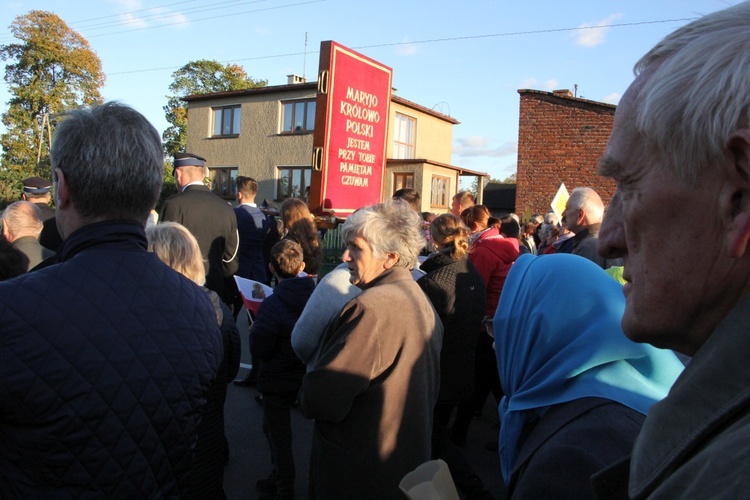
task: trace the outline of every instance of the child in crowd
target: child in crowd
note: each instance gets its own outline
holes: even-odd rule
[[[310,277],[297,277],[305,267],[302,247],[296,242],[286,239],[275,244],[271,250],[269,267],[278,282],[273,292],[261,305],[250,333],[250,347],[253,363],[258,365],[257,386],[263,397],[263,429],[269,445],[273,468],[269,477],[258,481],[256,485],[258,489],[277,498],[290,499],[294,497],[295,468],[292,447],[291,410],[295,404],[305,371],[305,367],[292,350],[291,333],[315,286],[314,280]]]

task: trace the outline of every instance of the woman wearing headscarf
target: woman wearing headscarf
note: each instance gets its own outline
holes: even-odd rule
[[[498,367],[505,395],[499,407],[502,423],[500,434],[500,454],[503,477],[507,485],[507,498],[594,498],[589,479],[592,475],[628,455],[650,406],[664,397],[684,366],[672,352],[633,342],[625,337],[620,325],[625,303],[621,286],[593,262],[568,253],[543,256],[522,255],[509,273],[494,319],[494,331]]]

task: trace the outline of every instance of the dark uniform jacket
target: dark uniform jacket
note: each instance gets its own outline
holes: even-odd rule
[[[172,196],[164,202],[159,220],[177,222],[185,226],[198,241],[206,267],[206,287],[216,292],[225,301],[224,278],[235,274],[239,266],[239,260],[236,256],[238,249],[237,221],[232,206],[213,193],[206,185],[188,185],[183,192]]]
[[[62,243],[62,239],[56,226],[55,209],[44,203],[35,203],[36,206],[40,208],[43,224],[43,228],[39,238],[40,244],[44,247],[54,251],[57,250]]]
[[[69,236],[52,264],[0,284],[0,477],[2,498],[170,498],[186,496],[200,412],[224,354],[215,311],[203,290],[147,252],[144,226],[134,221],[107,221],[82,227]]]

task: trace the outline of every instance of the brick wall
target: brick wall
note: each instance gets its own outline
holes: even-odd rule
[[[575,187],[586,186],[597,191],[607,206],[615,190],[614,182],[597,175],[598,161],[603,154],[613,126],[615,109],[613,105],[573,97],[569,91],[546,92],[533,90],[519,90],[520,98],[516,212],[521,214],[528,208],[531,213],[545,213],[549,211],[550,203],[562,182],[570,193]]]

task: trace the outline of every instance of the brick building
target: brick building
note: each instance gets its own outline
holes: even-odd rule
[[[520,102],[516,208],[516,213],[544,213],[549,211],[551,202],[561,183],[571,192],[573,188],[583,186],[590,187],[597,191],[607,206],[615,190],[614,182],[598,175],[598,161],[603,154],[613,127],[616,106],[575,97],[569,90],[544,91],[520,89]]]

